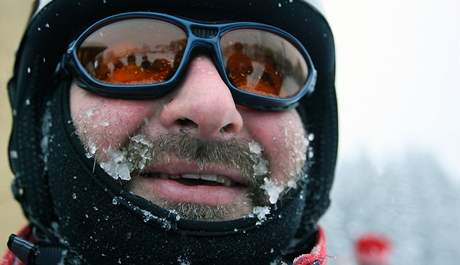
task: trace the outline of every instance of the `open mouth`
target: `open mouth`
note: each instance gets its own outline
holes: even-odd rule
[[[178,174],[172,175],[164,173],[141,173],[140,176],[144,178],[153,178],[168,179],[176,181],[184,185],[192,186],[197,185],[222,186],[228,187],[243,186],[243,185],[232,180],[226,176],[207,174]]]
[[[212,171],[188,170],[182,168],[180,173],[170,169],[160,171],[154,170],[147,172],[142,172],[132,179],[131,187],[131,191],[137,195],[154,202],[158,199],[164,200],[175,203],[192,203],[213,206],[224,205],[228,205],[243,197],[248,189],[248,185],[243,181],[241,176],[229,173],[228,175],[221,169]]]

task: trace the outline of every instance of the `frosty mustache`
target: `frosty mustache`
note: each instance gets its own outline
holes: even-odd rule
[[[222,141],[208,140],[196,138],[186,134],[161,135],[153,138],[142,134],[139,134],[129,138],[129,141],[123,146],[116,149],[110,148],[106,151],[107,159],[100,162],[100,166],[110,175],[115,179],[130,180],[132,175],[137,175],[142,173],[145,168],[160,164],[167,164],[172,158],[196,163],[199,167],[204,168],[210,164],[216,164],[233,169],[238,169],[250,188],[259,188],[264,183],[264,179],[269,175],[269,163],[263,156],[263,149],[259,144],[253,141],[231,139],[231,140]]]

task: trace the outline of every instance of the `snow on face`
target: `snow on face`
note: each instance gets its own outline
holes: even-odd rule
[[[264,207],[277,202],[287,188],[295,188],[306,160],[306,153],[310,142],[305,133],[298,113],[294,110],[279,112],[270,112],[258,111],[236,105],[228,88],[222,80],[210,59],[206,57],[197,57],[191,62],[184,80],[177,89],[159,99],[147,100],[125,100],[100,97],[84,90],[73,84],[71,90],[71,114],[78,134],[86,148],[88,157],[95,157],[99,164],[108,174],[116,179],[129,180],[130,191],[159,205],[185,215],[195,211],[210,219],[230,220],[254,213],[254,207]],[[221,175],[238,173],[239,177],[247,180],[255,187],[238,192],[227,198],[215,198],[227,202],[221,205],[212,205],[204,194],[194,203],[163,197],[152,188],[147,188],[143,179],[138,173],[149,169],[159,161],[165,165],[171,165],[165,171],[180,171],[183,166],[196,163],[201,174],[212,167],[225,168]],[[174,135],[165,148],[160,148],[167,138]],[[265,200],[254,200],[259,192],[265,196]],[[264,216],[261,208],[255,208],[258,216]],[[180,135],[187,141],[178,140]],[[171,141],[176,141],[176,146],[171,145]],[[199,215],[191,217],[199,219]]]

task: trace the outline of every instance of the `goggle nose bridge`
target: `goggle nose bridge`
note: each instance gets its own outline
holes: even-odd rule
[[[191,27],[190,28],[193,35],[199,38],[206,39],[210,39],[216,37],[219,31],[220,30],[216,27],[199,25],[191,25]]]

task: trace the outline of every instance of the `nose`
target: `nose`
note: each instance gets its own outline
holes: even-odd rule
[[[162,109],[160,115],[160,121],[167,129],[176,131],[185,130],[203,138],[222,138],[239,132],[243,126],[243,120],[240,113],[237,109],[229,89],[220,76],[212,61],[207,56],[199,56],[191,60],[189,67],[183,82],[176,90],[170,102],[166,103]]]

